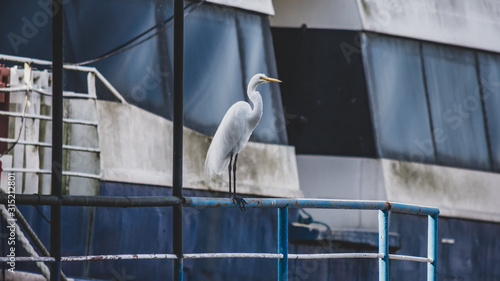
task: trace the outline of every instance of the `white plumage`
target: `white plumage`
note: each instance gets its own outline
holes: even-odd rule
[[[229,192],[231,197],[231,161],[234,156],[234,174],[236,171],[236,161],[238,153],[241,151],[248,141],[254,129],[260,121],[263,111],[263,107],[262,98],[256,87],[260,84],[268,82],[282,82],[276,79],[267,77],[263,74],[256,74],[250,80],[247,91],[248,96],[253,105],[253,109],[248,102],[240,101],[232,105],[226,113],[221,122],[217,130],[207,153],[205,164],[206,175],[211,178],[217,175],[221,175],[226,168],[229,170]],[[236,184],[234,179],[234,195],[236,195]],[[240,199],[235,198],[241,208]]]
[[[213,177],[217,175],[220,175],[228,168],[231,152],[233,156],[239,153],[248,141],[256,125],[250,124],[244,121],[252,114],[252,109],[248,103],[240,101],[236,103],[227,111],[216,132],[209,148],[205,164],[206,172],[209,177]],[[258,116],[257,122],[260,121],[260,116]],[[263,114],[261,110],[260,115]]]

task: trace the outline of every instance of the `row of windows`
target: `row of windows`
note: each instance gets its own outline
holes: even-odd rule
[[[497,109],[500,108],[500,56],[484,52],[384,36],[365,34],[363,38],[363,51],[368,89],[370,98],[378,152],[380,157],[417,162],[432,163],[449,166],[486,170],[500,171],[500,114]]]

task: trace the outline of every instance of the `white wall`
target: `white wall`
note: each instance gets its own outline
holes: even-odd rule
[[[411,163],[385,159],[371,159],[352,157],[297,155],[297,163],[299,174],[300,184],[305,197],[310,198],[320,198],[366,200],[380,200],[435,207],[439,208],[442,216],[500,222],[500,210],[497,205],[500,197],[500,174],[463,169],[416,163]],[[373,230],[377,228],[377,212],[364,211],[310,210],[315,219],[328,223],[333,229],[369,229]]]
[[[367,30],[413,38],[421,39],[454,45],[500,52],[500,2],[492,0],[445,0],[395,0],[391,1],[383,0],[358,0],[364,30]]]
[[[312,0],[274,0],[275,10],[275,16],[271,18],[271,25],[277,27],[299,27],[304,24],[311,28],[342,29],[370,31],[399,36],[491,51],[500,52],[500,1],[488,0],[423,0]]]
[[[207,2],[217,3],[218,4],[235,7],[239,8],[258,12],[271,15],[274,15],[274,12],[272,0],[207,0]]]

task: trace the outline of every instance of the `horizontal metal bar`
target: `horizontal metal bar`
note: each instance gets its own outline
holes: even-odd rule
[[[27,86],[15,86],[17,87],[12,87],[0,88],[0,92],[23,92],[27,90]]]
[[[127,104],[127,102],[122,96],[114,87],[96,68],[92,67],[81,66],[70,64],[64,64],[63,67],[65,69],[78,71],[89,72],[94,73],[115,97],[123,103]],[[17,62],[34,64],[50,66],[52,65],[52,61],[41,60],[24,57],[11,56],[7,55],[0,55],[0,60],[5,60]]]
[[[401,213],[411,214],[418,215],[438,215],[439,213],[439,209],[431,207],[413,205],[409,204],[397,203],[390,203],[391,205],[390,211]]]
[[[276,199],[266,198],[245,198],[246,203],[245,208],[280,208],[284,207],[301,208],[317,208],[340,209],[358,209],[377,210],[389,208],[390,204],[384,201],[378,201],[360,200],[356,201],[352,200],[315,199],[290,199],[280,198]],[[234,204],[232,200],[228,198],[216,198],[194,197],[186,197],[184,207],[211,208],[239,208],[238,204]]]
[[[65,123],[76,124],[93,126],[97,126],[98,124],[97,122],[84,120],[63,118],[63,122]],[[52,120],[51,116],[42,115],[30,114],[26,114],[25,113],[24,118],[37,119],[41,120],[52,121]],[[0,110],[0,115],[21,118],[23,117],[22,113],[17,112],[3,111]]]
[[[70,91],[64,91],[63,93],[63,97],[65,98],[69,98],[90,99],[96,99],[96,97],[90,95],[85,93],[77,93]],[[11,93],[20,92],[24,92],[28,90],[27,86],[26,86],[20,85],[22,86],[17,86],[4,88],[0,88],[0,92],[13,92]],[[30,88],[30,91],[33,91],[46,96],[52,96],[52,93],[43,89],[39,88]]]
[[[139,260],[162,259],[177,259],[177,256],[172,254],[124,254],[120,255],[100,255],[78,256],[72,256],[62,257],[60,261],[64,262],[94,261],[115,260]],[[56,258],[50,257],[0,257],[0,262],[54,262]]]
[[[177,205],[181,202],[179,198],[174,196],[124,196],[80,196],[64,195],[60,198],[56,196],[50,195],[22,194],[14,194],[16,205],[55,205],[60,204],[63,206],[82,206],[105,207],[148,207],[171,206]],[[9,194],[0,194],[0,204],[8,204]]]
[[[256,198],[244,198],[247,202],[246,208],[281,208],[287,206],[297,208],[321,208],[344,209],[359,209],[378,210],[394,205],[384,201],[364,201],[342,200],[314,199],[278,199]],[[158,206],[173,206],[182,202],[177,197],[173,196],[159,197],[155,196],[133,197],[82,196],[63,196],[62,205],[71,206],[102,206],[125,207]],[[230,199],[226,198],[184,197],[184,207],[202,207],[213,208],[217,207],[226,208],[239,208],[239,206],[233,203]],[[57,197],[52,198],[51,195],[35,195],[15,194],[22,199],[16,200],[16,204],[41,205],[51,205],[56,204]],[[5,203],[7,195],[0,195],[0,203]],[[413,209],[404,209],[400,208],[397,212],[413,212]],[[100,205],[95,205],[97,202],[105,202]],[[76,172],[66,172],[71,175]],[[4,169],[7,173],[12,170]],[[111,202],[116,202],[111,205],[108,204]],[[430,208],[430,211],[434,211],[434,208]],[[150,202],[145,204],[141,202]],[[115,204],[120,201],[119,205]],[[21,172],[28,169],[21,170]]]
[[[411,261],[427,263],[432,263],[433,261],[433,259],[429,258],[412,256],[402,255],[389,254],[389,259],[400,260]]]
[[[100,255],[78,256],[72,256],[62,257],[60,261],[64,262],[92,261],[115,260],[139,260],[162,259],[177,259],[177,256],[172,254],[123,254],[119,255]]]
[[[123,254],[119,255],[100,255],[78,256],[72,256],[62,257],[60,261],[64,262],[93,261],[116,260],[136,260],[159,259],[177,259],[177,256],[173,254]],[[283,258],[283,254],[257,253],[203,253],[199,254],[185,254],[184,259],[227,258],[248,258],[279,259]],[[1,257],[0,262],[20,261],[25,262],[36,262],[40,261],[45,262],[52,262],[56,260],[51,257]]]
[[[184,254],[183,257],[185,259],[193,259],[214,258],[254,258],[275,259],[282,259],[283,255],[281,254],[263,253],[200,253],[196,254]]]
[[[63,123],[72,124],[84,125],[91,126],[98,126],[98,123],[93,121],[89,121],[76,119],[69,119],[63,118]]]
[[[325,254],[288,254],[288,259],[334,259],[355,258],[383,258],[384,254],[374,253],[329,253]]]
[[[402,213],[418,215],[435,215],[439,213],[439,209],[435,208],[398,203],[390,203],[386,201],[358,200],[346,200],[324,199],[307,199],[285,198],[245,198],[246,204],[245,208],[280,208],[284,207],[299,208],[317,208],[340,209],[352,209],[375,210],[387,210]],[[239,205],[233,203],[231,199],[227,198],[186,197],[185,207],[210,208],[239,208]]]
[[[47,174],[51,174],[50,170],[35,169],[21,168],[6,168],[2,170],[5,172],[11,172],[26,173]],[[64,171],[61,173],[65,176],[69,176],[85,178],[101,179],[101,175],[87,173],[70,171]]]
[[[63,170],[62,175],[67,176],[85,178],[89,178],[96,179],[100,180],[102,177],[101,173],[100,175],[94,174],[80,172],[68,171],[64,171]]]
[[[11,261],[18,262],[54,262],[55,260],[55,258],[51,257],[0,257],[0,262],[13,262]]]
[[[34,59],[25,57],[14,56],[1,54],[0,56],[0,60],[4,60],[16,62],[33,64],[50,66],[52,65],[52,61],[42,60],[38,59]]]
[[[85,66],[70,64],[65,64],[64,67],[65,69],[77,71],[86,72],[92,72],[92,73],[96,72],[96,68],[94,67]]]
[[[96,99],[96,97],[90,95],[85,93],[77,93],[68,91],[64,91],[63,93],[63,97],[66,98],[70,98],[87,99]]]
[[[51,121],[53,119],[49,116],[40,115],[28,114],[24,114],[24,118],[36,119],[45,120]],[[17,117],[22,118],[23,116],[23,114],[19,112],[4,111],[0,110],[0,115],[4,116]]]
[[[177,256],[173,254],[122,254],[120,255],[99,255],[77,256],[69,256],[60,258],[62,262],[94,261],[113,260],[136,260],[159,259],[177,259]],[[224,258],[249,258],[272,259],[283,259],[283,254],[263,253],[194,253],[192,254],[184,254],[184,259],[201,259]],[[373,253],[330,253],[326,254],[288,254],[288,259],[337,259],[360,258],[383,258],[383,254]],[[9,262],[13,261],[18,262],[53,262],[55,258],[49,257],[0,257],[0,262]],[[432,259],[420,257],[390,254],[388,259],[411,261],[428,263],[432,263]]]
[[[63,149],[76,151],[89,152],[96,153],[100,153],[100,149],[98,148],[93,148],[77,146],[67,145],[63,145]],[[52,147],[51,143],[38,142],[34,142],[30,141],[21,140],[16,142],[19,144],[24,145],[28,145],[44,147]],[[0,142],[9,143],[16,143],[15,139],[4,138],[0,138]]]
[[[48,96],[52,96],[52,92],[46,91],[40,88],[33,88],[35,89],[30,89],[33,91],[38,93],[42,95]]]

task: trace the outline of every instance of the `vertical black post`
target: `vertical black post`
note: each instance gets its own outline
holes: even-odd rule
[[[52,195],[62,197],[62,132],[63,126],[62,122],[63,112],[63,3],[65,1],[52,0],[52,45],[53,67],[52,126],[52,162],[51,185],[51,191]],[[60,281],[61,263],[61,204],[51,206],[50,248],[51,255],[56,261],[51,264],[51,281]]]
[[[184,21],[184,0],[174,0],[174,86],[173,143],[173,195],[182,199],[182,178],[183,148],[183,75]],[[183,245],[182,224],[183,208],[182,203],[173,208],[173,253],[178,257],[173,263],[173,280],[178,281],[183,281]]]

